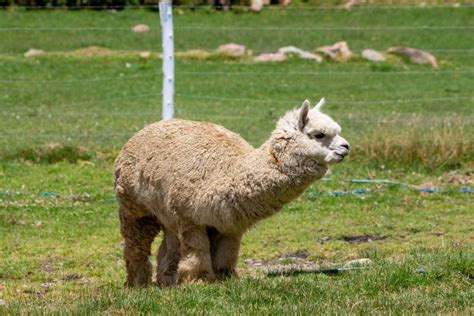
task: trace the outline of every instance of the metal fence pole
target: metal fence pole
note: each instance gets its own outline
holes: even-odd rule
[[[162,119],[167,120],[172,119],[174,115],[174,41],[173,29],[172,6],[172,0],[164,0],[159,3],[160,19],[162,31],[162,42],[163,54],[162,58],[163,64],[163,88],[162,93],[163,97],[162,104]]]

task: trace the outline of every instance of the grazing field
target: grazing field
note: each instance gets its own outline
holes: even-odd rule
[[[58,312],[95,313],[162,313],[271,314],[301,313],[305,314],[430,313],[470,314],[474,312],[472,284],[474,276],[473,185],[474,86],[473,7],[452,8],[329,10],[266,10],[259,14],[175,9],[175,47],[178,52],[194,49],[212,50],[229,41],[244,44],[255,53],[276,51],[281,46],[293,45],[309,50],[345,39],[356,53],[368,47],[384,51],[391,46],[410,46],[430,51],[437,57],[441,68],[413,65],[393,56],[378,65],[356,58],[346,63],[324,62],[319,64],[294,58],[281,63],[256,64],[248,60],[176,58],[176,117],[212,121],[239,133],[256,147],[268,136],[280,116],[309,98],[314,102],[324,96],[327,100],[326,112],[339,121],[353,149],[351,156],[282,212],[256,226],[244,238],[239,267],[241,278],[208,285],[190,285],[172,289],[123,290],[125,271],[111,172],[114,158],[126,140],[145,125],[160,119],[161,61],[154,55],[145,59],[137,54],[142,51],[160,52],[159,14],[137,9],[113,12],[46,10],[12,10],[0,12],[0,313]],[[373,263],[364,269],[329,275],[315,274],[271,276],[265,270],[292,264],[324,268],[343,267],[348,260],[370,258]],[[141,22],[153,26],[149,33],[132,33],[131,27]],[[31,59],[22,56],[30,48],[44,49],[45,54]],[[397,183],[355,183],[353,179],[389,179]],[[433,193],[419,191],[432,188]]]

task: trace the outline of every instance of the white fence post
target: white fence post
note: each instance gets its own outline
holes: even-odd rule
[[[162,93],[163,97],[162,102],[162,119],[167,120],[172,119],[174,115],[174,40],[173,29],[172,6],[172,0],[164,0],[159,3],[160,19],[162,31],[162,43],[163,53],[162,57],[163,65],[163,88]]]

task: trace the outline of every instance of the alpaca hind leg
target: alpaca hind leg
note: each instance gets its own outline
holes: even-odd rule
[[[157,260],[157,282],[161,287],[165,287],[175,285],[177,282],[177,270],[180,257],[180,246],[178,238],[176,235],[168,231],[165,231],[163,239],[158,251]]]
[[[155,218],[146,216],[146,217],[135,218],[124,215],[124,212],[120,211],[121,233],[124,239],[124,258],[126,263],[127,275],[125,286],[130,287],[143,287],[151,284],[152,278],[152,267],[149,258],[151,251],[151,244],[161,228]]]
[[[223,235],[217,232],[214,236],[211,237],[211,249],[212,263],[213,269],[218,279],[225,279],[233,276],[237,276],[236,268],[240,246],[241,236],[229,236]]]
[[[212,268],[212,264],[210,252],[210,244],[205,226],[187,225],[181,228],[179,235],[180,249],[180,261],[178,265],[177,277],[179,283],[185,282],[206,281],[212,281],[216,278]]]

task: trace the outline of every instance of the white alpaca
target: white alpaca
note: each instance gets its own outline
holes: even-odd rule
[[[149,125],[132,137],[123,148],[116,161],[115,168],[115,189],[120,208],[121,232],[125,241],[124,255],[127,268],[127,285],[133,287],[145,286],[151,282],[151,266],[148,260],[151,244],[161,228],[164,232],[164,239],[159,249],[157,275],[158,284],[165,286],[184,281],[209,280],[234,275],[242,234],[258,221],[279,211],[283,205],[298,197],[310,184],[324,176],[330,164],[342,161],[349,152],[349,143],[340,136],[341,130],[340,126],[320,110],[324,103],[323,99],[310,111],[309,102],[305,101],[300,109],[288,112],[279,121],[270,138],[256,150],[238,135],[218,125],[180,120],[163,121]]]

